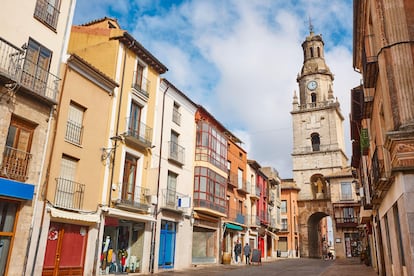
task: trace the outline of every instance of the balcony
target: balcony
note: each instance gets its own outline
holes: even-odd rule
[[[148,100],[149,96],[149,92],[150,82],[149,80],[142,76],[142,71],[134,71],[133,78],[132,87],[139,95],[143,96],[145,100]]]
[[[357,226],[358,224],[358,217],[353,217],[347,218],[342,217],[338,218],[335,218],[336,227],[339,228],[353,228]]]
[[[364,46],[362,56],[363,78],[364,88],[375,88],[379,70],[378,64],[378,60],[377,56],[367,56],[367,55],[365,47]]]
[[[174,162],[179,165],[184,165],[185,153],[185,148],[174,142],[173,141],[169,141],[169,149],[168,160]]]
[[[49,26],[54,30],[56,30],[58,18],[60,13],[58,8],[51,4],[53,2],[53,3],[57,3],[59,2],[51,1],[41,0],[37,0],[34,16],[42,22],[43,22]]]
[[[85,189],[85,185],[80,183],[74,182],[74,181],[62,178],[56,178],[56,187],[54,199],[54,205],[57,207],[74,210],[82,210]]]
[[[238,175],[236,173],[228,172],[228,176],[227,181],[229,185],[234,187],[237,188],[238,186]]]
[[[83,126],[73,122],[69,121],[67,121],[65,136],[65,140],[69,142],[77,145],[81,145],[83,133]]]
[[[115,200],[114,203],[117,208],[122,209],[129,211],[143,213],[147,214],[150,213],[150,207],[151,207],[150,203],[148,199],[149,193],[149,189],[144,188],[137,186],[134,188],[141,191],[139,196],[135,198],[125,198],[125,197]]]
[[[227,212],[227,217],[229,221],[235,222],[241,224],[245,224],[245,216],[238,210],[233,208],[229,208]]]
[[[372,158],[372,162],[373,190],[377,190],[381,192],[386,191],[388,191],[391,186],[393,182],[393,178],[391,175],[390,171],[386,170],[386,168],[384,160],[384,153],[382,147],[377,147],[377,148],[374,153]],[[380,159],[379,155],[381,155],[383,159]]]
[[[325,102],[315,102],[303,104],[300,105],[299,108],[300,111],[305,111],[312,110],[323,109],[329,107],[335,107],[335,106],[339,107],[339,103],[335,102],[327,101],[323,101]]]
[[[204,195],[202,194],[194,193],[194,202],[193,200],[194,205],[194,209],[201,212],[216,216],[220,216],[225,217],[227,213],[226,207],[217,203],[207,200],[199,198],[199,197]]]
[[[133,144],[140,148],[145,149],[150,148],[152,145],[152,128],[151,128],[147,126],[142,122],[138,122],[134,120],[130,120],[130,117],[126,118],[128,128],[126,133],[125,134],[125,142]]]
[[[166,209],[174,211],[181,213],[184,212],[184,208],[190,208],[191,206],[190,197],[172,190],[168,189],[165,189],[161,191],[162,198],[160,203],[160,207]]]
[[[250,195],[250,198],[253,199],[258,200],[260,197],[260,188],[255,185],[253,185],[248,181],[247,183],[246,181],[246,186],[247,190]]]
[[[3,158],[1,166],[0,175],[7,178],[23,182],[27,180],[28,169],[30,160],[32,156],[30,153],[6,146],[5,145],[5,149],[3,153]]]
[[[249,223],[249,227],[260,227],[260,220],[259,216],[255,215],[252,215],[248,218],[250,218],[250,221],[247,223]]]
[[[24,58],[25,52],[0,37],[0,78],[10,83],[10,85],[18,87],[19,85],[30,93],[39,98],[55,104],[57,99],[58,88],[58,84],[60,80],[58,77],[45,70],[37,64],[29,60]]]
[[[259,217],[261,224],[267,225],[269,223],[267,211],[263,211],[263,210],[259,212]]]

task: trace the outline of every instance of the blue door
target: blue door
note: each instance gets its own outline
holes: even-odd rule
[[[173,222],[162,220],[161,223],[160,244],[159,249],[159,258],[158,263],[159,267],[164,268],[173,268],[174,266],[175,239],[176,235],[176,224]]]

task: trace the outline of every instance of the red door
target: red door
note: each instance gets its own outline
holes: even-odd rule
[[[82,276],[84,263],[87,239],[87,227],[77,225],[51,222],[49,229],[42,275],[49,276],[61,276],[70,275],[74,276],[77,275]]]
[[[263,237],[259,237],[258,242],[258,249],[259,249],[261,253],[261,257],[264,257],[265,256],[264,253],[265,252],[264,239]]]

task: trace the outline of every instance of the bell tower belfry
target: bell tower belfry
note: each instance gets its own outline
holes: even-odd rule
[[[293,164],[293,179],[300,188],[299,200],[327,199],[328,195],[327,183],[324,177],[340,170],[346,166],[348,158],[345,153],[343,122],[344,118],[341,112],[339,102],[334,98],[333,85],[334,76],[326,64],[324,56],[324,42],[321,35],[314,34],[312,26],[310,26],[310,33],[302,44],[304,61],[302,68],[297,77],[299,88],[299,93],[294,92],[291,112],[293,127],[293,150],[292,154]]]

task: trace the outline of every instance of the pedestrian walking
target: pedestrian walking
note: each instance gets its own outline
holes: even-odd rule
[[[246,263],[247,264],[251,265],[250,264],[250,259],[251,249],[248,243],[247,242],[243,249],[245,257]]]
[[[238,258],[241,254],[242,250],[242,246],[239,240],[237,240],[235,246],[234,246],[235,262],[238,263]]]

